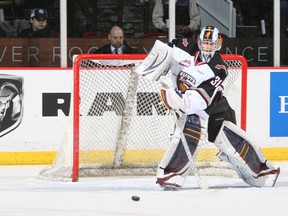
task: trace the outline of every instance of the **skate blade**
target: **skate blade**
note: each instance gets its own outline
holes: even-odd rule
[[[160,186],[163,190],[168,191],[176,191],[180,189],[181,187],[179,185],[170,183],[164,183],[166,184],[161,184]]]

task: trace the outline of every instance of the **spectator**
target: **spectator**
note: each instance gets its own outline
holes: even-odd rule
[[[134,51],[127,43],[124,39],[124,31],[118,26],[113,26],[110,31],[108,35],[108,40],[109,38],[110,43],[103,46],[96,50],[95,53],[108,54],[130,54],[134,53]]]
[[[48,27],[48,21],[47,23],[48,14],[46,10],[41,8],[36,8],[32,10],[30,17],[30,22],[31,26],[29,28],[25,29],[18,34],[18,37],[27,38],[41,38],[47,37],[45,38],[53,37],[57,37],[57,35],[56,31],[53,30]]]
[[[200,25],[200,13],[197,5],[195,0],[177,0],[176,3],[176,9],[175,7],[176,15],[176,37],[182,36],[187,37],[195,37],[199,33]],[[166,21],[169,17],[169,0],[156,0],[156,2],[153,10],[152,19],[153,23],[156,28],[164,33],[168,33],[168,27]]]

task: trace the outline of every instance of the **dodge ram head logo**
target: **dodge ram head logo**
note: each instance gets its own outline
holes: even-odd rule
[[[23,78],[18,76],[12,75],[8,75],[0,74],[0,137],[1,137],[15,129],[20,123],[22,119],[23,113],[23,92],[22,88],[23,84]]]

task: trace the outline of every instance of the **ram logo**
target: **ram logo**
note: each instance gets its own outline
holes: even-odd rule
[[[10,132],[20,125],[23,115],[23,78],[19,76],[11,75],[0,74],[0,137],[1,137]]]

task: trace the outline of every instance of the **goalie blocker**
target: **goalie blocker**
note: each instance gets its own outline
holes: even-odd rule
[[[248,137],[247,133],[232,123],[228,121],[224,121],[221,128],[219,133],[214,143],[221,151],[216,155],[221,159],[226,161],[233,165],[234,168],[241,178],[248,184],[252,186],[259,187],[273,187],[280,173],[280,168],[274,165],[270,162],[266,160],[260,148]]]

